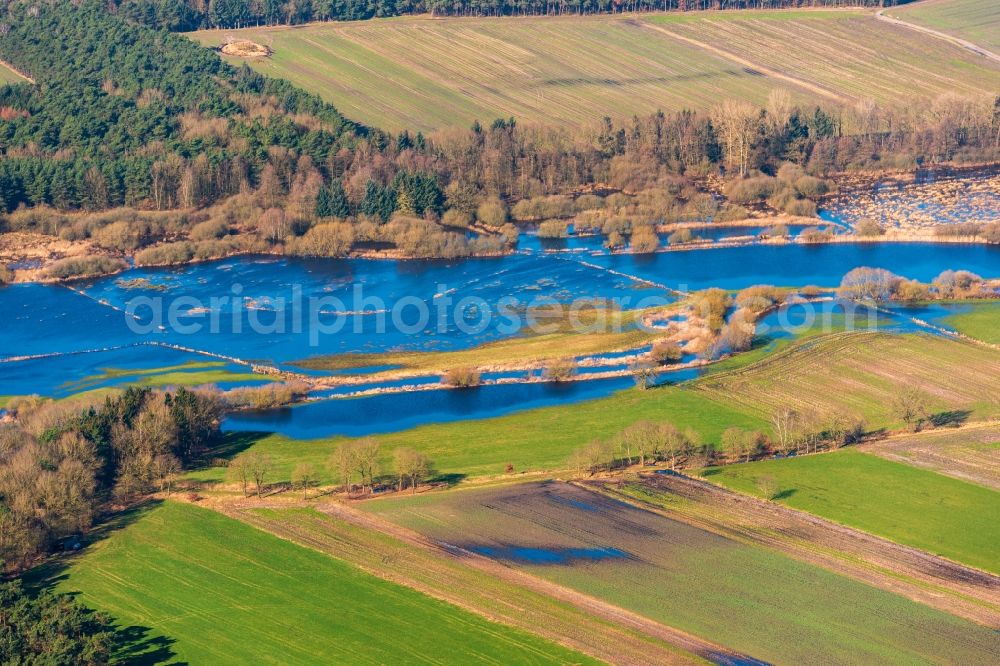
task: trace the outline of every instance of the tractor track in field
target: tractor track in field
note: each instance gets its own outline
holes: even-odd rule
[[[911,23],[898,18],[884,15],[888,8],[875,12],[876,19],[890,24],[926,34],[951,43],[994,62],[1000,64],[1000,55],[993,52],[970,41],[927,27]]]
[[[790,84],[839,103],[849,103],[849,99],[828,89],[810,82],[779,71],[699,40],[685,36],[659,25],[637,20],[634,24],[643,28],[661,33],[673,39],[690,45],[742,66],[749,71],[758,73]]]
[[[591,596],[543,579],[519,569],[448,543],[437,541],[341,502],[309,503],[264,500],[256,501],[216,502],[213,506],[216,510],[292,541],[351,562],[344,551],[334,552],[313,535],[292,526],[262,519],[253,513],[254,509],[283,509],[309,507],[340,521],[396,539],[409,546],[469,569],[572,608],[577,617],[578,626],[565,629],[576,634],[569,635],[550,629],[527,609],[511,607],[509,612],[500,612],[471,603],[461,590],[416,579],[388,562],[385,567],[376,567],[356,561],[352,563],[374,575],[407,586],[495,621],[523,629],[611,663],[620,664],[662,663],[667,664],[691,663],[691,659],[656,646],[664,643],[721,666],[767,666],[763,662]]]
[[[675,506],[664,507],[638,499],[618,490],[615,483],[599,481],[580,484],[636,506],[745,543],[760,545],[949,613],[995,629],[1000,629],[1000,577],[959,563],[800,511],[731,491],[701,480],[688,477],[646,474],[641,477],[643,484],[681,499]]]

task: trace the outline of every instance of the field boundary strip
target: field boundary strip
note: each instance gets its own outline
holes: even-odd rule
[[[792,76],[742,57],[728,51],[689,37],[681,35],[662,26],[643,21],[638,23],[644,27],[708,52],[765,75],[809,91],[839,103],[845,104],[849,102],[847,98],[816,84]]]
[[[898,18],[884,15],[887,9],[881,9],[874,14],[876,19],[884,22],[929,35],[939,39],[943,40],[1000,64],[1000,55],[986,48],[965,39],[928,27],[908,22]]]

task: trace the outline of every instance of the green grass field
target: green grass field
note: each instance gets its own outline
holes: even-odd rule
[[[354,564],[381,577],[385,577],[465,607],[470,607],[490,617],[500,618],[506,623],[548,636],[557,636],[590,647],[597,655],[612,655],[621,662],[676,663],[679,659],[700,662],[697,658],[661,640],[640,632],[624,623],[609,621],[604,617],[496,575],[436,549],[421,547],[379,530],[361,526],[313,508],[256,509],[252,507],[239,512],[238,518],[267,531]]]
[[[231,31],[207,31],[191,34],[200,43],[216,46],[231,35],[271,46],[274,55],[249,62],[258,71],[288,79],[334,103],[347,117],[389,130],[429,130],[510,116],[522,121],[568,124],[593,123],[608,114],[622,118],[655,111],[710,107],[729,97],[763,103],[772,89],[787,88],[798,101],[850,101],[863,97],[892,102],[913,95],[935,95],[946,92],[993,94],[1000,85],[1000,70],[951,44],[930,42],[925,36],[875,20],[868,11],[842,11],[718,12],[662,15],[480,19],[435,19],[416,17]]]
[[[5,84],[24,83],[26,79],[12,70],[7,66],[0,64],[0,85]]]
[[[83,603],[110,613],[124,626],[147,627],[147,638],[166,636],[177,663],[397,663],[591,663],[588,658],[518,630],[499,625],[403,587],[385,581],[318,552],[304,548],[214,512],[188,505],[169,502],[141,512],[134,521],[73,559],[57,586],[63,592],[79,592]]]
[[[892,9],[886,14],[900,19],[937,30],[972,42],[996,53],[1000,51],[1000,5],[994,0],[926,0]]]
[[[431,538],[481,552],[551,580],[771,663],[817,663],[817,658],[825,664],[979,662],[1000,649],[1000,639],[995,632],[761,547],[742,544],[697,528],[570,485],[554,482],[445,492],[365,502],[362,508],[421,532]],[[608,552],[611,547],[620,555],[608,557],[573,553]]]
[[[820,415],[838,410],[864,416],[869,428],[900,427],[904,424],[893,412],[890,396],[906,387],[916,387],[925,394],[931,411],[937,413],[949,411],[972,418],[984,418],[996,415],[999,406],[989,398],[1000,393],[1000,352],[974,344],[923,334],[842,333],[808,339],[791,345],[756,362],[729,372],[715,373],[696,383],[697,390],[719,402],[757,414],[766,419],[778,407],[789,406],[803,413]]]
[[[717,468],[705,473],[712,481],[742,492],[758,494],[756,481],[764,475],[773,475],[780,490],[781,503],[909,545],[996,573],[1000,573],[1000,492],[932,472],[852,450],[842,450],[832,453],[788,459],[763,461]]]
[[[913,97],[934,97],[943,93],[980,94],[995,90],[1000,80],[1000,68],[945,41],[932,39],[909,29],[878,21],[870,14],[839,11],[820,13],[818,18],[786,17],[783,12],[774,12],[779,18],[742,11],[730,13],[723,21],[710,16],[694,21],[691,16],[657,16],[649,20],[678,36],[740,55],[755,64],[804,81],[849,100],[868,98],[881,102],[896,102]]]
[[[967,312],[950,316],[944,320],[945,324],[966,335],[993,344],[1000,344],[1000,304],[996,303],[978,304]]]
[[[502,417],[431,425],[375,437],[381,444],[384,461],[388,466],[393,448],[404,446],[424,451],[434,463],[438,473],[474,476],[503,474],[506,463],[512,463],[518,472],[538,470],[565,469],[571,452],[595,438],[612,436],[636,421],[645,419],[671,422],[682,428],[695,428],[707,442],[717,442],[722,431],[731,425],[749,428],[764,428],[766,423],[741,409],[734,409],[687,388],[664,387],[650,391],[625,390],[607,398],[587,402],[528,411]],[[299,462],[313,463],[326,481],[332,480],[325,468],[325,463],[335,448],[347,439],[341,438],[300,441],[277,435],[267,435],[252,444],[253,449],[267,453],[275,463],[274,481],[288,480],[292,469]],[[250,435],[234,436],[215,456],[224,458],[242,449]],[[193,478],[209,481],[224,479],[225,468],[215,467],[191,473]]]

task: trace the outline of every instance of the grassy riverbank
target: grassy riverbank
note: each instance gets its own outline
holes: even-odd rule
[[[770,415],[778,406],[789,405],[809,414],[831,414],[836,411],[864,416],[868,430],[900,427],[902,423],[885,395],[913,385],[928,393],[931,411],[956,419],[983,418],[996,414],[998,408],[983,397],[1000,393],[1000,355],[990,349],[945,338],[917,334],[839,333],[813,336],[760,348],[745,357],[737,356],[724,367],[694,382],[640,391],[632,388],[598,400],[521,412],[501,417],[429,425],[376,437],[382,446],[382,461],[388,468],[393,450],[404,446],[424,452],[435,463],[438,473],[449,479],[501,475],[509,462],[517,472],[566,469],[570,454],[593,439],[609,439],[637,420],[668,421],[683,429],[692,428],[708,445],[717,445],[725,428],[734,427],[771,432]],[[231,434],[214,457],[227,458],[249,448],[269,455],[275,465],[273,482],[289,480],[293,466],[304,461],[315,465],[324,483],[336,481],[324,465],[334,450],[348,438],[338,437],[301,441],[275,434]],[[225,467],[214,467],[193,472],[192,478],[213,482],[225,479]]]
[[[968,336],[992,344],[1000,344],[1000,303],[985,303],[978,304],[969,311],[947,317],[943,323]]]
[[[575,404],[527,411],[496,418],[435,424],[378,436],[383,467],[389,469],[394,449],[406,447],[422,451],[432,460],[439,475],[456,480],[468,477],[503,475],[508,462],[519,472],[567,469],[569,455],[583,444],[596,438],[609,438],[637,420],[669,421],[682,428],[693,428],[706,442],[717,443],[725,427],[736,425],[750,429],[766,428],[766,421],[744,409],[735,409],[688,388],[667,386],[646,391],[625,390],[606,398]],[[232,433],[212,456],[226,458],[248,449],[267,454],[274,463],[273,482],[288,481],[295,465],[302,462],[314,464],[322,483],[337,482],[325,463],[339,445],[350,440],[340,437],[303,441],[275,434]],[[215,482],[225,480],[225,467],[212,467],[190,473],[190,478]]]

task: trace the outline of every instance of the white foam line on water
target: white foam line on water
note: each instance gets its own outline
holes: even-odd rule
[[[66,284],[62,284],[63,287],[75,294],[90,300],[102,306],[110,308],[138,321],[140,319],[139,316],[111,303],[106,300],[96,298],[82,290]]]
[[[115,351],[141,345],[146,343],[132,343],[128,344],[112,346],[101,348],[95,348],[62,352],[52,352],[39,354],[11,356],[0,358],[0,363],[6,363],[27,361],[78,355]]]
[[[598,270],[631,280],[638,283],[657,288],[682,296],[687,296],[689,293],[651,280],[586,261],[582,260],[565,259],[565,260]],[[561,260],[562,257],[555,257]]]
[[[269,366],[257,366],[249,361],[235,357],[213,352],[160,341],[139,341],[137,342],[98,348],[92,348],[80,350],[2,357],[0,363],[9,363],[97,353],[111,352],[130,348],[147,347],[159,347],[208,357],[254,368],[265,368]]]

